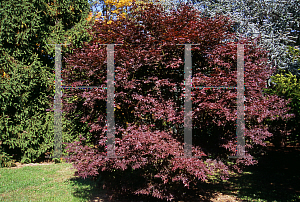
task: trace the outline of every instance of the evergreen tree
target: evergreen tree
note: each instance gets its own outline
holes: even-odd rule
[[[13,156],[17,161],[28,162],[34,161],[43,156],[47,153],[51,153],[53,148],[53,111],[45,111],[52,107],[54,94],[54,60],[55,46],[49,44],[72,42],[74,48],[79,46],[82,41],[86,41],[90,38],[85,30],[89,25],[86,19],[90,9],[90,4],[85,0],[76,0],[72,1],[64,0],[5,0],[0,2],[0,59],[1,63],[0,102],[1,109],[0,118],[0,137],[1,151]],[[71,52],[71,47],[66,47],[64,53]],[[64,137],[64,140],[72,139],[72,137]]]

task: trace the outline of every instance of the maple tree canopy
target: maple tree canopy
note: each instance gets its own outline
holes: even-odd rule
[[[191,182],[195,184],[199,180],[205,183],[215,179],[225,179],[231,176],[232,171],[240,171],[243,166],[258,163],[253,157],[258,146],[265,146],[265,139],[272,136],[265,122],[276,119],[292,117],[286,114],[287,110],[284,101],[276,96],[263,95],[262,90],[272,72],[266,62],[266,52],[256,47],[255,42],[244,38],[238,43],[251,44],[244,47],[245,75],[245,118],[246,158],[234,160],[227,157],[235,155],[236,141],[237,93],[236,89],[192,89],[193,115],[193,141],[192,154],[200,158],[175,158],[183,153],[184,89],[184,47],[176,44],[201,44],[192,47],[192,86],[237,86],[237,48],[225,41],[235,39],[230,19],[223,16],[217,16],[213,18],[200,18],[196,10],[186,5],[181,7],[170,15],[165,15],[160,6],[149,5],[147,9],[132,12],[133,18],[125,18],[108,24],[99,20],[89,31],[93,36],[93,40],[66,57],[66,68],[61,71],[65,86],[97,86],[106,87],[107,75],[107,50],[105,44],[123,44],[114,47],[115,83],[115,121],[116,125],[115,154],[124,158],[112,159],[106,158],[106,104],[107,94],[106,89],[91,89],[87,90],[71,89],[65,95],[65,100],[72,100],[71,103],[64,102],[64,110],[68,116],[76,114],[81,116],[81,120],[88,123],[93,137],[87,137],[83,133],[81,141],[72,143],[67,147],[70,154],[69,162],[74,163],[80,177],[97,176],[101,175],[105,180],[106,187],[118,193],[132,192],[130,193],[151,195],[158,198],[172,199],[180,192],[170,185],[180,182],[184,186],[189,187]]]

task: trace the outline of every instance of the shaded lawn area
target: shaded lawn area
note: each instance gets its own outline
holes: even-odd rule
[[[248,196],[254,199],[260,198],[269,201],[300,201],[300,147],[288,147],[276,150],[271,147],[266,155],[261,157],[260,161],[258,166],[253,166],[247,169],[247,170],[253,174],[249,175],[245,175],[237,181],[241,188],[239,191],[239,196]]]
[[[244,169],[244,173],[238,177],[231,178],[228,183],[219,184],[215,189],[222,191],[222,193],[230,194],[235,193],[236,196],[243,201],[275,201],[279,202],[300,201],[300,147],[293,146],[295,147],[289,147],[278,149],[273,148],[275,147],[268,147],[267,154],[260,156],[258,165],[247,167]]]

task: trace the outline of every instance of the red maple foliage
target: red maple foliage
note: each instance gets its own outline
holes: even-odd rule
[[[192,86],[237,86],[237,48],[223,41],[236,38],[231,28],[233,23],[227,17],[219,16],[212,18],[200,18],[196,10],[185,4],[170,15],[165,14],[160,6],[149,5],[147,9],[136,11],[133,3],[132,14],[135,18],[119,20],[109,24],[99,20],[89,31],[94,39],[65,58],[66,67],[62,72],[65,83],[70,86],[99,86],[106,87],[107,61],[106,47],[97,44],[124,44],[115,47],[115,103],[116,141],[115,154],[124,158],[114,159],[106,158],[106,102],[107,94],[105,89],[81,90],[73,89],[67,96],[76,96],[80,98],[72,103],[64,103],[64,110],[68,113],[80,107],[82,122],[89,122],[90,130],[94,135],[92,139],[94,147],[86,146],[86,136],[78,142],[71,143],[68,147],[69,156],[68,161],[73,163],[80,177],[103,176],[107,188],[122,193],[128,192],[136,194],[152,195],[153,197],[172,200],[181,192],[174,188],[177,181],[186,188],[198,181],[206,182],[211,181],[213,176],[219,179],[226,179],[235,171],[241,172],[243,166],[258,163],[251,154],[258,145],[265,146],[264,140],[272,136],[264,121],[282,118],[289,118],[284,100],[275,96],[263,95],[262,90],[272,72],[267,64],[266,51],[259,49],[254,41],[244,38],[239,43],[254,43],[245,47],[245,115],[246,159],[228,160],[228,156],[235,155],[236,145],[236,103],[237,93],[236,89],[192,89],[193,115],[193,155],[200,158],[175,158],[183,153],[183,132],[182,128],[184,117],[183,101],[184,95],[184,47],[175,44],[201,44],[192,47],[193,75]],[[170,126],[176,126],[176,130],[171,130]]]

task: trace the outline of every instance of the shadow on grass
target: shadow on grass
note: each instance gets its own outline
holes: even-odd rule
[[[258,165],[247,167],[244,170],[245,172],[239,176],[230,178],[227,183],[211,184],[203,184],[199,183],[194,189],[185,189],[185,195],[178,198],[176,201],[182,201],[186,202],[191,201],[212,201],[209,199],[213,198],[214,193],[219,192],[229,195],[234,195],[243,201],[275,201],[279,202],[296,201],[300,201],[300,152],[300,147],[288,147],[276,150],[270,146],[265,156],[260,156]],[[86,199],[86,201],[101,201],[100,198],[104,201],[110,201],[108,196],[113,196],[112,201],[123,201],[121,202],[138,201],[149,202],[154,201],[158,202],[163,201],[152,197],[131,195],[117,196],[102,189],[101,182],[93,181],[89,179],[84,180],[79,178],[73,178],[72,180],[77,188],[74,195],[81,198]],[[200,195],[204,196],[201,198],[198,196]]]
[[[90,178],[85,179],[78,177],[74,177],[69,180],[73,183],[74,191],[73,195],[78,198],[82,199],[86,201],[100,202],[113,201],[127,202],[132,201],[141,201],[145,202],[148,201],[165,202],[162,200],[160,200],[156,198],[143,196],[138,196],[131,194],[125,194],[121,196],[114,193],[105,189],[105,191],[102,186],[103,184],[101,181],[97,180],[93,180]]]
[[[244,168],[244,173],[240,176],[229,179],[230,184],[222,184],[223,188],[223,194],[225,189],[227,193],[237,192],[236,196],[244,201],[275,201],[279,202],[296,201],[300,201],[300,147],[288,147],[276,150],[272,147],[269,147],[266,155],[259,157],[257,165]]]
[[[208,202],[212,201],[209,199],[213,198],[213,192],[210,192],[204,191],[195,187],[193,189],[189,189],[181,187],[181,188],[177,190],[182,190],[180,192],[176,193],[175,194],[175,198],[177,198],[171,201],[192,202]],[[151,196],[139,195],[140,196],[136,195],[135,195],[130,194],[126,195],[118,197],[118,200],[124,202],[167,202],[167,200],[162,200]],[[183,195],[180,195],[180,193],[184,193]]]
[[[88,179],[83,179],[78,177],[74,177],[69,180],[72,182],[74,189],[74,196],[81,199],[85,201],[91,201],[95,202],[98,201],[104,202],[108,201],[131,202],[154,202],[152,201],[159,202],[165,202],[168,200],[161,200],[157,198],[150,196],[140,195],[136,195],[128,193],[125,193],[121,195],[114,194],[113,192],[105,190],[104,191],[102,187],[103,183],[99,181],[95,181],[91,179],[87,178]],[[176,196],[176,201],[182,201],[186,202],[193,201],[205,201],[203,202],[209,201],[213,196],[213,192],[207,191],[201,189],[195,188],[193,189],[184,189],[184,195],[180,196]],[[201,198],[198,196],[201,195]]]
[[[100,202],[102,198],[105,201],[107,201],[109,197],[106,194],[105,190],[102,189],[99,185],[98,181],[95,181],[90,178],[85,179],[78,177],[74,177],[70,179],[70,181],[74,187],[74,191],[73,195],[78,198],[82,199],[86,201],[99,201],[97,200],[98,198]]]

